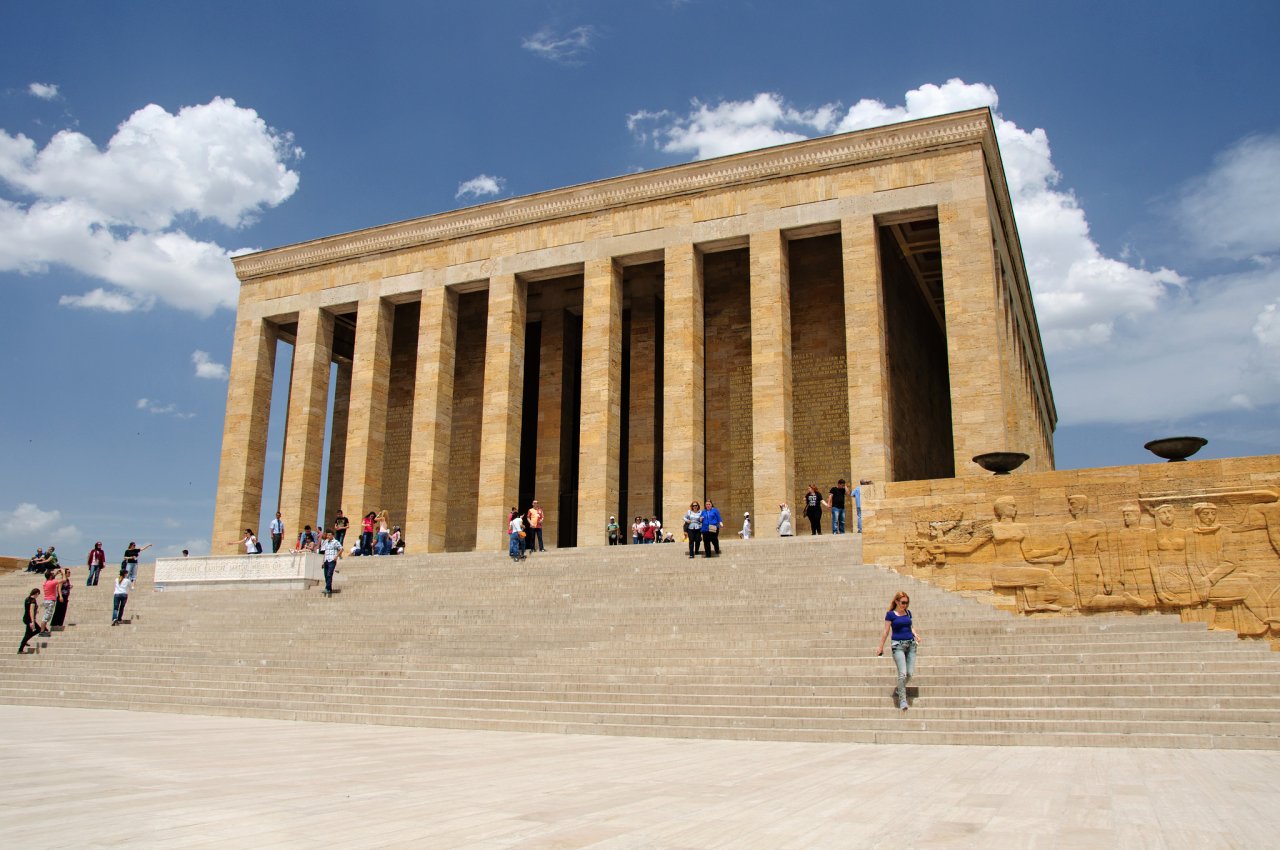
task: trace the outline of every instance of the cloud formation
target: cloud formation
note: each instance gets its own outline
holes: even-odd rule
[[[183,412],[174,403],[164,403],[154,399],[140,398],[135,405],[135,409],[155,415],[169,415],[179,419],[190,419],[195,417],[194,413]]]
[[[40,545],[44,546],[50,544],[57,545],[74,543],[80,538],[80,531],[73,525],[59,525],[62,518],[58,510],[41,510],[35,503],[20,503],[14,510],[0,517],[0,534],[6,538],[31,538],[38,535],[51,539]]]
[[[481,174],[459,184],[455,199],[466,197],[476,198],[500,194],[505,184],[505,178]]]
[[[591,49],[593,42],[598,35],[598,31],[593,25],[577,26],[561,34],[545,27],[533,35],[522,40],[522,47],[540,57],[565,65],[579,64],[583,55]]]
[[[233,99],[217,98],[204,105],[186,107],[173,114],[152,103],[124,120],[103,150],[81,133],[63,129],[40,149],[32,139],[0,130],[0,178],[7,192],[0,199],[0,270],[41,275],[54,265],[67,267],[109,285],[59,299],[66,306],[121,312],[148,309],[159,303],[205,315],[220,307],[234,308],[238,287],[229,259],[236,251],[190,236],[185,228],[196,222],[214,222],[232,230],[251,224],[264,209],[281,204],[296,191],[300,176],[288,166],[303,155],[290,136],[270,128],[254,110],[237,106]]]
[[[953,79],[940,85],[928,84],[906,93],[900,106],[863,98],[846,109],[836,102],[802,110],[775,93],[763,92],[745,101],[693,102],[687,114],[642,110],[627,116],[628,127],[638,140],[668,154],[703,159],[831,133],[852,131],[979,107],[991,108],[1061,416],[1064,423],[1166,420],[1280,402],[1276,363],[1280,360],[1280,325],[1274,293],[1280,290],[1280,263],[1272,262],[1280,246],[1280,228],[1274,227],[1274,199],[1280,195],[1280,137],[1249,137],[1226,151],[1204,176],[1190,182],[1178,196],[1177,218],[1203,255],[1249,260],[1250,268],[1199,281],[1166,267],[1149,268],[1104,255],[1091,235],[1085,212],[1053,163],[1048,134],[1042,129],[1025,130],[999,113],[997,91],[989,85]]]
[[[32,82],[28,88],[28,92],[32,95],[40,99],[47,100],[52,100],[57,99],[59,92],[59,87],[55,84]]]
[[[196,377],[205,379],[226,381],[229,376],[227,365],[213,361],[207,352],[200,350],[195,350],[191,357],[195,370]]]

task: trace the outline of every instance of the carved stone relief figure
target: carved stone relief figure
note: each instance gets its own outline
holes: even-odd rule
[[[1071,558],[1073,586],[1077,607],[1082,610],[1093,609],[1113,609],[1125,606],[1124,597],[1112,595],[1112,590],[1105,524],[1099,520],[1084,518],[1088,503],[1087,496],[1075,494],[1067,497],[1069,511],[1073,519],[1064,526]]]
[[[1175,525],[1175,511],[1171,504],[1163,504],[1153,509],[1157,527],[1150,533],[1153,540],[1158,568],[1155,573],[1157,595],[1161,603],[1167,606],[1183,607],[1197,604],[1203,600],[1191,578],[1187,564],[1187,530]]]
[[[1154,608],[1156,604],[1155,579],[1153,575],[1148,547],[1151,541],[1149,530],[1141,527],[1141,510],[1137,504],[1127,504],[1121,507],[1123,526],[1112,534],[1112,551],[1118,566],[1118,576],[1122,594],[1127,607],[1140,610]]]
[[[1026,524],[1016,522],[1017,512],[1016,501],[1010,497],[1002,497],[995,500],[993,510],[996,520],[984,535],[962,544],[933,543],[929,547],[939,555],[954,554],[971,554],[990,541],[994,549],[995,559],[991,572],[992,589],[1014,589],[1019,612],[1060,611],[1062,606],[1057,604],[1069,591],[1055,575],[1052,570],[1031,564],[1062,564],[1065,558],[1065,548],[1057,548],[1041,551],[1027,551],[1024,545],[1028,532]]]
[[[1192,506],[1196,522],[1188,538],[1188,563],[1192,580],[1198,593],[1216,608],[1230,611],[1234,614],[1232,626],[1239,634],[1259,634],[1267,631],[1267,613],[1265,603],[1257,589],[1258,576],[1235,572],[1237,565],[1226,557],[1224,546],[1228,530],[1217,522],[1218,508],[1213,503],[1201,502]]]

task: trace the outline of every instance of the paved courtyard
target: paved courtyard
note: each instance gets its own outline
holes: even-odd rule
[[[0,705],[0,728],[4,729],[0,847],[13,848],[491,848],[903,848],[1260,848],[1280,841],[1280,758],[1271,752],[1238,751],[846,745],[653,739],[478,732]]]

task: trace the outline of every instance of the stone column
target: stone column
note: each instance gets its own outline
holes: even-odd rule
[[[543,312],[539,363],[537,456],[535,460],[535,496],[539,501],[544,512],[543,532],[545,544],[552,547],[558,546],[558,530],[560,518],[562,408],[564,388],[564,308],[558,304]]]
[[[328,476],[325,503],[325,510],[328,520],[332,520],[338,510],[343,508],[342,502],[346,449],[346,438],[349,422],[349,409],[351,390],[352,366],[350,361],[344,359],[337,361],[334,389],[334,400],[330,433],[330,443]],[[343,510],[351,521],[351,512]]]
[[[480,482],[477,512],[476,550],[505,549],[508,509],[518,500],[520,442],[527,286],[511,273],[490,278],[486,339],[479,478]]]
[[[1010,445],[1006,427],[1002,368],[1001,331],[996,299],[998,290],[989,211],[985,195],[940,203],[938,207],[943,274],[948,358],[956,477],[988,474],[970,460],[974,455],[994,451],[1030,451],[1020,445]]]
[[[251,528],[261,537],[258,525],[260,516],[277,338],[275,326],[259,318],[239,318],[235,328],[214,521],[210,551],[214,553],[243,553],[244,549],[237,544],[245,528]]]
[[[664,340],[663,363],[663,444],[662,487],[664,524],[674,524],[683,517],[691,501],[703,499],[705,486],[705,444],[704,393],[705,335],[703,270],[702,258],[692,243],[666,248],[664,256],[663,311]],[[619,519],[625,530],[630,517]]]
[[[850,432],[849,438],[851,489],[863,478],[880,483],[887,481],[891,467],[891,423],[882,275],[877,228],[873,215],[842,219],[841,228],[846,354]]]
[[[408,506],[404,534],[415,552],[444,552],[447,513],[448,479],[453,413],[453,400],[458,314],[458,294],[446,287],[439,286],[423,291],[419,326],[407,502]]]
[[[303,309],[299,314],[293,357],[280,493],[280,508],[287,533],[285,545],[307,525],[315,527],[319,518],[319,505],[330,370],[333,352],[334,315],[319,309]]]
[[[770,231],[750,235],[750,279],[753,477],[755,526],[759,536],[776,536],[776,527],[763,519],[774,516],[778,503],[789,500],[794,481],[794,456],[792,410],[791,334],[788,252],[787,243],[781,231]],[[726,523],[732,526],[741,518],[726,518]]]
[[[587,260],[584,271],[581,401],[577,538],[579,546],[607,545],[604,529],[610,515],[616,512],[620,496],[620,461],[622,321],[622,272],[612,258]]]
[[[359,301],[353,359],[343,484],[344,506],[353,526],[359,528],[359,518],[370,511],[381,511],[381,482],[384,460],[387,401],[389,390],[393,305],[374,295]],[[391,517],[394,524],[402,518]]]

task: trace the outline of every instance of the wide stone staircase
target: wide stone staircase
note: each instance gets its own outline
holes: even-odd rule
[[[501,552],[344,559],[335,585],[341,592],[224,589],[165,593],[153,587],[146,564],[122,626],[110,627],[111,581],[86,589],[79,568],[66,630],[41,639],[38,655],[14,655],[20,631],[0,662],[0,703],[478,729],[679,737],[856,742],[1280,749],[1280,653],[1167,615],[1023,618],[861,562],[858,536],[723,543],[723,557],[690,561],[679,544],[536,553],[517,566]],[[907,589],[922,639],[912,708],[901,713],[890,696],[896,677],[891,659],[874,655],[890,598]],[[39,582],[22,573],[0,576],[0,591],[18,622],[22,596]]]

